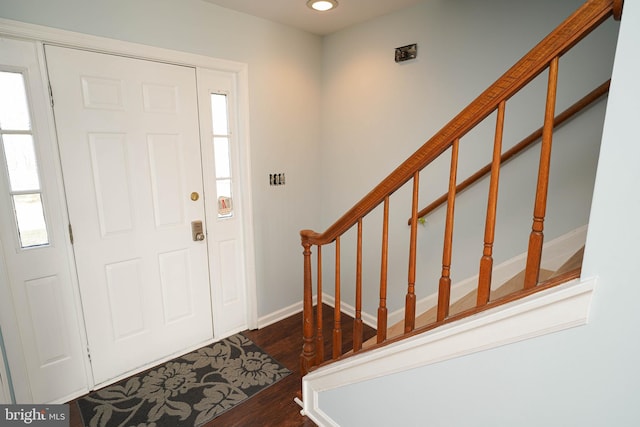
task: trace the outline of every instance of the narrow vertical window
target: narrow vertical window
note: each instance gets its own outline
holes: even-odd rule
[[[213,143],[215,162],[216,185],[218,209],[218,218],[229,218],[233,216],[232,172],[231,167],[231,135],[229,130],[228,103],[227,94],[211,94],[212,117],[213,129]]]
[[[48,245],[49,241],[43,204],[41,187],[38,170],[34,143],[34,139],[24,77],[21,73],[15,72],[0,71],[0,140],[2,147],[3,161],[9,184],[9,202],[13,206],[14,218],[21,248],[27,248]]]

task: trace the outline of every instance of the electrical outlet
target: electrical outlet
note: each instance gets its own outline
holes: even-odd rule
[[[285,173],[272,173],[274,174],[269,174],[269,182],[270,186],[278,186],[285,185],[286,182]]]

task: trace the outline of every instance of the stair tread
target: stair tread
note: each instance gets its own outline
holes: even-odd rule
[[[584,250],[584,246],[573,255],[555,272],[547,269],[540,269],[539,282],[543,282],[558,275],[575,269],[581,267]],[[525,269],[508,280],[498,288],[491,291],[490,300],[495,300],[515,292],[523,288]],[[477,297],[477,290],[474,289],[450,305],[449,316],[455,315],[475,306]],[[437,311],[437,306],[434,306],[424,312],[416,317],[415,324],[416,328],[428,325],[436,321]],[[387,329],[387,339],[394,338],[404,334],[404,321],[400,321]],[[376,343],[376,338],[374,337],[364,343],[362,347],[368,347]]]
[[[585,247],[584,244],[580,249],[565,262],[554,274],[554,276],[562,274],[576,269],[581,267],[583,259]]]

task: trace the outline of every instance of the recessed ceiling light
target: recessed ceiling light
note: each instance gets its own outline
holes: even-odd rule
[[[335,0],[308,0],[307,2],[307,6],[317,11],[327,11],[335,8],[338,6],[338,2]]]

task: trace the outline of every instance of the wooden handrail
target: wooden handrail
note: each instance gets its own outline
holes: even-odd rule
[[[610,85],[610,79],[609,79],[558,115],[554,118],[554,129],[557,128],[608,93]],[[503,165],[534,144],[542,137],[543,127],[541,127],[535,131],[518,143],[502,154],[501,161]],[[458,194],[462,192],[489,173],[491,169],[491,162],[483,167],[456,186],[456,193]],[[446,202],[448,198],[448,193],[445,193],[417,213],[419,217],[423,218]],[[409,218],[408,223],[411,223]]]
[[[612,15],[614,0],[590,0],[583,5],[512,67],[501,77],[405,161],[323,233],[318,233],[311,230],[300,231],[302,242],[317,245],[328,244],[347,231],[361,218],[365,216],[379,205],[386,196],[393,193],[450,147],[454,140],[461,138],[494,111],[500,102],[508,100],[518,91],[547,68],[552,59],[561,56],[605,20]]]

